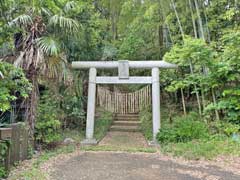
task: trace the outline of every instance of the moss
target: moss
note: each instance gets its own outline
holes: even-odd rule
[[[140,152],[153,153],[157,152],[157,149],[155,148],[146,148],[142,147],[144,148],[136,147],[138,148],[130,147],[124,147],[108,146],[84,146],[86,147],[81,147],[81,150],[86,151],[117,151],[130,152],[134,153],[135,152]]]

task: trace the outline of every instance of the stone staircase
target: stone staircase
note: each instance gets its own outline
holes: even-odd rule
[[[140,130],[140,126],[139,115],[137,114],[116,114],[112,125],[110,129],[110,131],[114,131],[127,132],[139,132]]]

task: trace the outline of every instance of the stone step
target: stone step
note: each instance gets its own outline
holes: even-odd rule
[[[124,118],[120,117],[122,118],[116,117],[113,119],[116,121],[139,121],[139,119],[137,118],[126,118],[128,117]]]
[[[115,117],[126,118],[124,117],[135,118],[139,118],[139,114],[116,114]]]
[[[132,121],[126,120],[124,121],[115,121],[114,120],[113,125],[122,126],[136,126],[140,125],[140,121]]]
[[[110,131],[115,131],[130,132],[139,132],[140,130],[139,126],[121,126],[113,125],[112,127],[111,125]]]

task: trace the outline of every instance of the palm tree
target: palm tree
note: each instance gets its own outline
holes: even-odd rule
[[[13,27],[19,28],[19,32],[15,34],[15,45],[17,53],[17,57],[14,63],[17,66],[21,67],[25,70],[27,78],[32,82],[33,88],[29,98],[26,103],[26,120],[28,121],[30,129],[30,135],[33,135],[34,131],[36,112],[39,94],[38,91],[38,80],[40,77],[57,78],[61,80],[68,74],[66,57],[64,53],[64,44],[62,41],[61,37],[65,36],[72,35],[78,31],[79,25],[77,21],[67,16],[67,14],[74,6],[73,2],[66,3],[64,10],[61,10],[58,15],[53,13],[42,5],[43,1],[32,1],[33,3],[30,7],[26,8],[26,13],[18,16],[8,24]]]

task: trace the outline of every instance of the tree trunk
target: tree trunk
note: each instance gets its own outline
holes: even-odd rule
[[[182,88],[180,89],[181,93],[182,103],[184,115],[186,115],[186,110],[185,99],[183,89]]]
[[[184,39],[184,33],[180,20],[178,13],[176,9],[176,8],[175,4],[173,0],[171,0],[171,3],[176,16],[180,31],[183,39]]]
[[[159,59],[162,59],[163,54],[161,53],[163,46],[164,43],[163,42],[164,37],[163,36],[163,26],[161,25],[159,25],[158,30],[158,34],[159,38],[158,36],[159,44]]]
[[[170,40],[172,44],[173,43],[174,44],[172,36],[170,29],[170,28],[167,22],[165,22],[166,16],[164,9],[165,8],[162,8],[161,4],[162,6],[161,1],[159,1],[161,8],[161,10],[163,17],[164,24],[166,24],[166,27],[168,31]]]
[[[215,93],[213,88],[211,88],[212,96],[214,105],[218,105],[217,104]],[[215,107],[215,111],[216,119],[218,122],[220,120],[219,115],[219,113],[217,109]]]
[[[39,96],[39,92],[37,78],[36,74],[32,74],[34,75],[30,75],[28,79],[29,79],[32,84],[32,90],[29,97],[26,102],[26,110],[25,115],[27,123],[28,124],[30,129],[29,130],[29,134],[31,138],[34,138],[35,123],[37,114],[37,108]]]
[[[199,28],[200,32],[200,36],[205,42],[204,29],[203,31],[202,19],[200,13],[198,4],[197,0],[194,0],[195,5],[198,18]]]
[[[203,112],[206,106],[205,99],[205,97],[204,88],[201,86],[201,91],[202,95],[201,93],[202,100],[203,110]]]
[[[189,0],[189,6],[190,8],[192,21],[194,33],[194,37],[197,38],[197,30],[195,22],[194,13],[193,12],[191,0]]]
[[[199,92],[198,92],[196,84],[194,84],[194,88],[196,95],[198,106],[199,114],[201,117],[202,113],[201,102],[200,101]],[[191,60],[190,62],[190,71],[193,76],[193,66]]]

